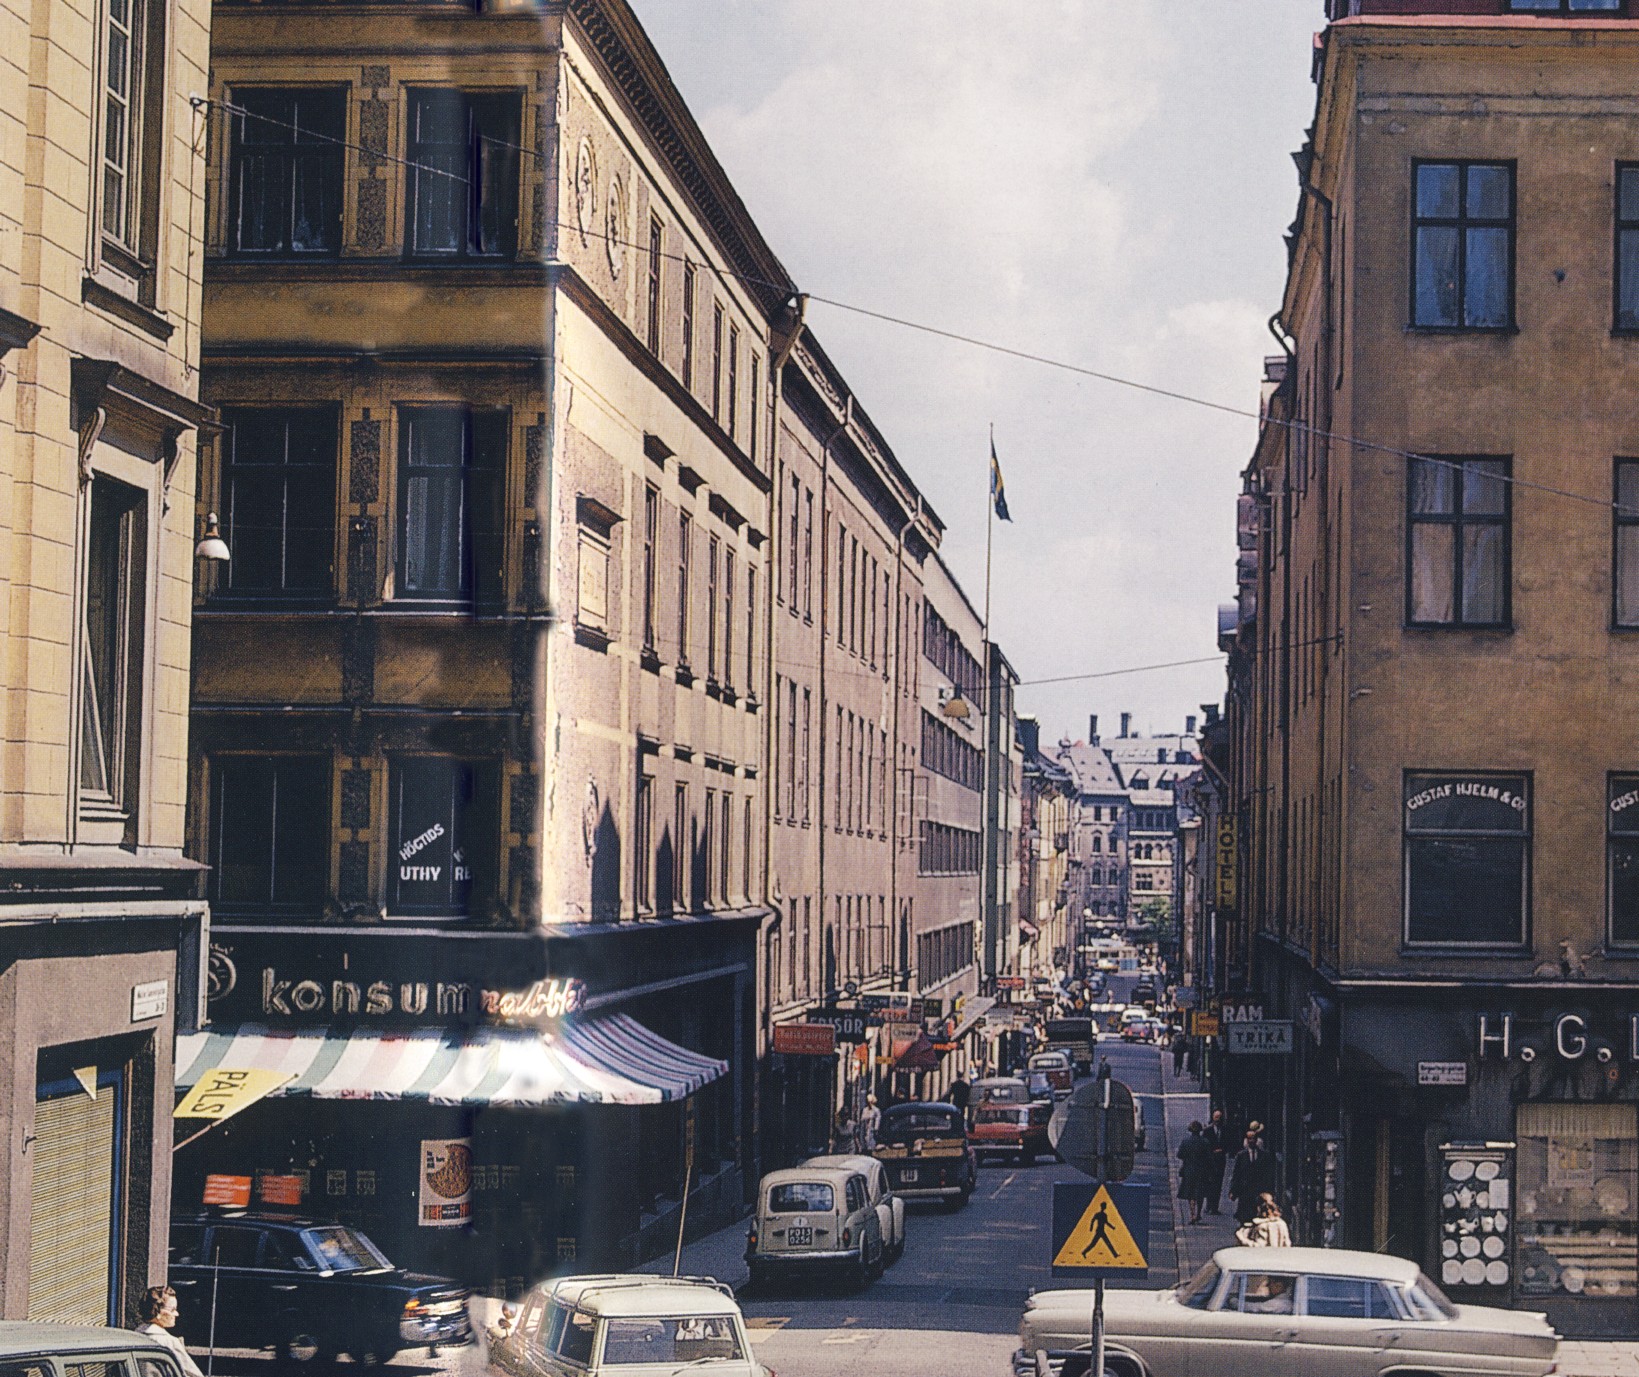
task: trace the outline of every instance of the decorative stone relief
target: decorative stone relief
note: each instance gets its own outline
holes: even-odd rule
[[[370,603],[376,598],[377,534],[377,521],[373,516],[355,516],[349,520],[347,597],[354,603]]]
[[[386,241],[387,201],[387,182],[373,179],[362,179],[358,184],[356,239],[360,250],[377,251],[384,249]]]
[[[366,842],[343,842],[340,848],[340,857],[338,897],[344,904],[364,902],[369,898],[370,847]]]
[[[583,137],[578,146],[575,163],[573,192],[576,222],[583,244],[587,242],[593,229],[597,211],[596,200],[597,171],[595,154],[589,137]]]
[[[511,830],[521,836],[528,836],[535,829],[536,792],[539,782],[537,777],[531,774],[518,774],[511,777],[509,808]]]
[[[349,465],[349,501],[367,505],[378,501],[382,423],[377,420],[357,420],[351,423]]]
[[[342,774],[341,807],[341,826],[356,830],[370,827],[371,814],[371,795],[372,775],[367,769],[345,769]]]

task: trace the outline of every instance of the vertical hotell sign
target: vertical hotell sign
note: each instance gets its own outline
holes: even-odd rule
[[[1054,1188],[1051,1272],[1056,1277],[1094,1279],[1107,1276],[1138,1277],[1148,1272],[1150,1186],[1101,1182],[1057,1184]]]

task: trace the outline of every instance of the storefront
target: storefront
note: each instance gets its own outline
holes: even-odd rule
[[[197,1212],[208,1175],[296,1177],[303,1209],[362,1226],[395,1261],[510,1294],[556,1270],[626,1269],[674,1243],[685,1196],[691,1230],[735,1215],[743,1198],[749,1095],[746,1077],[750,940],[724,942],[752,924],[724,924],[708,943],[693,924],[628,934],[620,952],[608,951],[614,937],[427,933],[380,930],[321,933],[239,928],[218,932],[213,955],[212,1027],[178,1047],[177,1084],[186,1087],[213,1068],[273,1068],[293,1078],[282,1088],[177,1155],[176,1213]]]

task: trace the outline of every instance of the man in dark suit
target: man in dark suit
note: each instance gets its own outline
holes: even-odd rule
[[[1235,1202],[1235,1217],[1242,1224],[1250,1223],[1254,1217],[1259,1197],[1264,1192],[1274,1193],[1277,1188],[1274,1157],[1264,1146],[1257,1134],[1250,1129],[1246,1133],[1243,1147],[1235,1158],[1229,1189],[1230,1198]]]
[[[1218,1214],[1223,1185],[1228,1166],[1228,1136],[1224,1123],[1222,1110],[1213,1110],[1210,1122],[1203,1131],[1202,1137],[1209,1149],[1204,1199],[1206,1214]]]

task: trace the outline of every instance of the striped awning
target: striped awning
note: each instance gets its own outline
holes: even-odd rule
[[[678,1047],[628,1015],[614,1014],[565,1025],[553,1032],[506,1028],[434,1029],[399,1032],[375,1029],[275,1029],[255,1024],[227,1025],[177,1039],[175,1059],[177,1088],[187,1089],[212,1070],[272,1069],[295,1077],[275,1094],[329,1099],[404,1100],[456,1106],[536,1106],[577,1103],[640,1105],[680,1100],[728,1073],[728,1063]]]

